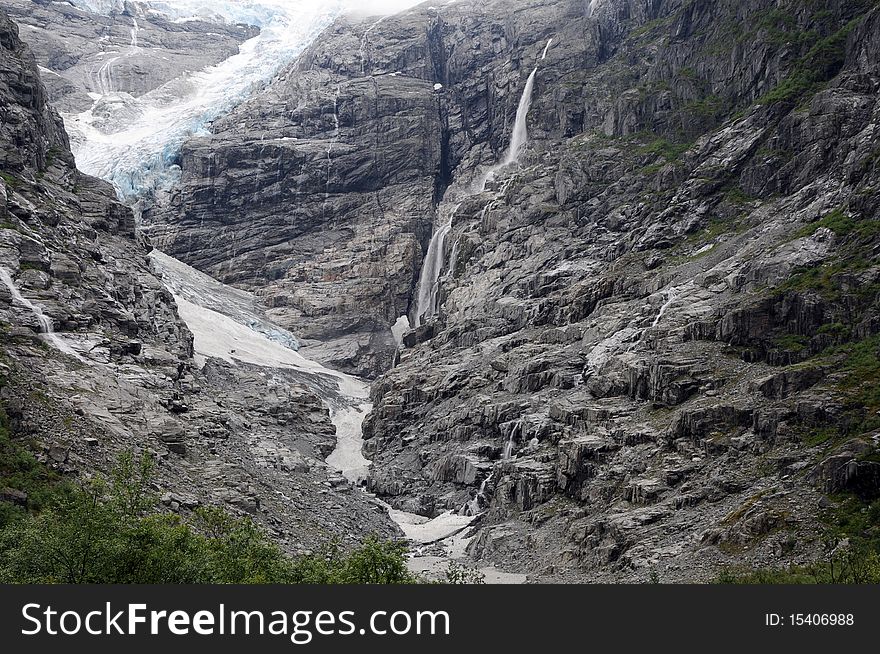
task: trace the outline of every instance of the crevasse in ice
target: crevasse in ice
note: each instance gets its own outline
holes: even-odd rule
[[[112,182],[123,199],[130,200],[172,185],[180,174],[178,162],[181,145],[189,136],[206,134],[211,121],[225,114],[275,77],[281,68],[306,49],[333,20],[346,11],[373,13],[402,10],[418,3],[413,0],[243,0],[233,1],[176,0],[126,3],[140,15],[160,14],[172,20],[185,21],[194,18],[257,25],[261,33],[240,46],[239,53],[212,67],[173,80],[138,98],[116,91],[111,78],[94,96],[95,105],[83,113],[66,115],[65,120],[78,166],[83,171]],[[121,13],[127,8],[123,0],[72,0],[80,9],[105,14]]]

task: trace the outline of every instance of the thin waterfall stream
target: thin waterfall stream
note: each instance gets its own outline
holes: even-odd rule
[[[438,221],[431,239],[419,277],[414,315],[414,326],[418,327],[439,314],[440,282],[443,271],[446,266],[447,242],[452,229],[454,216],[461,202],[453,205],[450,210],[448,201],[438,209]],[[539,60],[529,76],[519,101],[509,145],[499,163],[492,166],[481,176],[479,180],[464,192],[464,196],[472,196],[484,192],[488,183],[501,171],[517,164],[528,142],[528,116],[531,108],[535,83],[541,60],[545,60],[553,41],[552,37],[546,44]]]
[[[15,284],[11,274],[6,268],[0,266],[0,279],[10,292],[14,302],[22,306],[31,312],[38,321],[40,337],[59,351],[73,357],[82,363],[88,362],[59,336],[54,330],[53,320],[45,314],[44,310],[23,296]]]

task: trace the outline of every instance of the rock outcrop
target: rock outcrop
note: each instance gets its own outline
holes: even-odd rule
[[[294,374],[209,359],[202,368],[193,356],[193,336],[179,317],[175,300],[162,282],[148,255],[150,245],[136,233],[133,211],[119,203],[111,185],[78,172],[60,118],[50,106],[33,55],[20,39],[18,27],[0,10],[0,403],[15,436],[36,446],[38,457],[60,472],[84,478],[108,469],[123,450],[152,453],[157,462],[157,488],[169,510],[186,512],[201,504],[216,504],[255,517],[290,551],[306,551],[337,537],[351,545],[370,533],[398,534],[385,509],[342,478],[323,461],[335,445],[335,431],[326,407]],[[3,501],[28,501],[4,490]]]
[[[252,289],[272,308],[272,315],[324,359],[353,372],[376,377],[366,450],[375,462],[369,487],[397,507],[432,515],[448,510],[484,512],[471,553],[551,579],[646,579],[652,569],[666,579],[704,579],[723,564],[812,560],[815,554],[819,494],[848,487],[862,494],[876,492],[873,439],[825,452],[826,443],[870,432],[875,399],[863,388],[877,354],[877,219],[878,9],[870,2],[838,0],[819,7],[766,0],[702,2],[610,0],[594,3],[490,1],[419,7],[396,17],[341,20],[267,90],[213,126],[213,136],[189,141],[183,151],[183,182],[169,206],[156,207],[148,218],[162,248],[223,280]],[[405,336],[400,352],[391,329],[402,314],[414,318],[417,279],[431,232],[452,216],[440,285],[439,315]],[[508,149],[523,88],[537,63],[527,149],[516,164],[480,181]],[[844,360],[857,350],[860,364]]]
[[[65,2],[37,2],[33,0],[1,0],[0,5],[19,26],[35,57],[53,106],[62,112],[80,112],[92,108],[94,101],[88,94],[114,92],[140,96],[187,72],[199,71],[236,53],[240,43],[256,34],[257,29],[249,26],[191,20],[181,23],[164,19],[161,14],[138,11],[137,3],[127,3],[123,11],[105,16],[85,11]]]

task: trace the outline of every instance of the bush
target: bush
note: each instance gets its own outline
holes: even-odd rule
[[[824,552],[820,560],[808,565],[766,569],[723,569],[714,582],[724,584],[880,584],[880,499],[868,503],[854,496],[836,497],[838,504],[823,515],[824,532],[822,540]]]
[[[480,585],[485,584],[485,575],[481,571],[462,566],[454,562],[450,562],[444,574],[444,579],[445,583],[456,585]]]
[[[292,579],[292,583],[317,584],[408,584],[419,583],[420,579],[408,571],[406,564],[407,547],[402,543],[381,541],[374,537],[369,537],[361,547],[347,556],[336,543],[322,549],[318,554],[301,558],[294,562]]]
[[[406,567],[406,545],[384,541],[371,537],[355,551],[346,554],[337,544],[329,546],[316,555],[291,559],[252,520],[235,518],[219,508],[200,508],[188,525],[178,514],[156,513],[156,499],[149,490],[153,469],[153,460],[145,456],[137,460],[129,453],[121,457],[108,480],[98,478],[78,487],[66,486],[64,492],[53,493],[50,504],[38,512],[21,512],[0,527],[0,583],[193,584],[277,584],[300,583],[331,584],[399,584],[420,582]],[[32,475],[22,478],[28,482],[40,465],[19,448],[12,462]]]
[[[864,17],[860,16],[852,20],[832,35],[818,40],[796,64],[792,73],[775,88],[758,100],[759,104],[773,104],[781,102],[793,102],[808,94],[814,93],[840,72],[845,62],[847,37]]]
[[[28,450],[12,438],[5,413],[0,407],[0,490],[10,489],[24,493],[27,499],[24,507],[5,502],[0,502],[0,530],[12,521],[23,518],[28,510],[37,511],[53,501],[57,497],[69,491],[70,487],[61,480],[60,476],[38,462]]]

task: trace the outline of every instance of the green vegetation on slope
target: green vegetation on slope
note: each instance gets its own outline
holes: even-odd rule
[[[826,511],[822,517],[824,554],[822,560],[810,565],[755,570],[731,568],[723,570],[716,579],[716,583],[731,584],[880,584],[880,499],[869,504],[853,496],[842,496],[837,498],[837,506]]]
[[[188,523],[177,514],[158,512],[156,498],[150,490],[154,463],[147,455],[137,460],[130,454],[122,455],[109,479],[97,478],[81,486],[73,485],[37,461],[27,448],[12,438],[4,417],[0,424],[0,490],[10,499],[16,492],[19,500],[26,494],[24,506],[0,500],[0,583],[197,584],[408,584],[424,582],[406,569],[406,544],[369,537],[360,547],[348,553],[334,543],[311,555],[291,559],[249,518],[236,518],[219,508],[200,507]],[[482,583],[482,574],[452,564],[446,573],[446,583]]]
[[[6,583],[245,584],[281,583],[362,584],[398,584],[419,582],[406,568],[406,546],[371,538],[353,552],[345,553],[337,546],[330,546],[313,555],[292,560],[251,520],[235,518],[218,508],[200,508],[189,525],[177,514],[155,512],[155,498],[149,490],[153,463],[147,456],[137,461],[130,454],[122,456],[109,481],[98,478],[80,487],[58,482],[22,449],[5,438],[3,483],[11,482],[49,498],[42,510],[8,514],[0,534],[0,581]]]
[[[758,104],[773,104],[783,102],[794,102],[804,96],[815,92],[840,72],[845,60],[847,37],[863,18],[859,17],[853,19],[832,35],[818,40],[798,62],[791,74],[776,87],[758,100]]]

